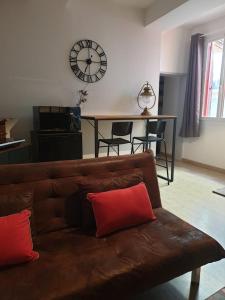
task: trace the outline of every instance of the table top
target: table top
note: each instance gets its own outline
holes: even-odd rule
[[[153,115],[149,116],[135,115],[83,115],[82,114],[81,119],[94,120],[144,120],[159,119],[157,120],[164,119],[175,119],[178,117],[171,115]]]

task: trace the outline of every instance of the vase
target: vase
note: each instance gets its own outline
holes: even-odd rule
[[[71,115],[70,130],[73,131],[80,131],[81,127],[81,120],[80,118],[81,114],[81,110],[80,106],[75,106],[77,107],[70,107],[70,117]]]

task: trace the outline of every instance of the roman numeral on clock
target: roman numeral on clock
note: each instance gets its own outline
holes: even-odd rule
[[[79,51],[74,48],[70,51],[73,52],[75,52],[75,55],[78,55]]]
[[[70,57],[70,62],[72,63],[76,63],[77,62],[77,58],[75,57]]]
[[[100,67],[99,72],[102,76],[105,74],[106,70],[104,70],[101,68]]]
[[[86,40],[86,45],[88,48],[92,48],[92,41],[90,40]]]
[[[77,64],[76,64],[72,66],[71,67],[75,74],[77,74],[80,70]]]
[[[92,77],[93,76],[89,75],[87,77],[87,82],[92,83],[93,81]]]
[[[79,45],[80,49],[83,49],[85,46],[83,42],[84,41],[79,41],[77,44]]]
[[[84,73],[80,71],[80,74],[79,72],[78,77],[79,79],[84,81],[85,75]]]
[[[101,66],[107,66],[107,61],[100,61]]]

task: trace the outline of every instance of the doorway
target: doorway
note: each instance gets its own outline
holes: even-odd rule
[[[186,74],[160,74],[159,83],[159,94],[158,115],[173,115],[177,116],[177,125],[176,148],[176,152],[175,156],[177,160],[182,158],[182,147],[183,139],[179,135],[182,120],[185,95],[186,85]],[[171,138],[172,134],[172,125],[169,121],[166,128],[165,138],[167,142],[168,148],[168,153],[171,154],[172,150],[172,142]],[[160,148],[156,150],[160,152]],[[156,146],[159,147],[161,146]]]

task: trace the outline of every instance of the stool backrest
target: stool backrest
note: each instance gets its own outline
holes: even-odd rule
[[[153,121],[148,123],[148,134],[155,134],[160,136],[164,136],[166,125],[166,121],[158,120],[160,121]]]
[[[125,136],[130,135],[130,140],[131,138],[132,130],[133,126],[133,122],[113,122],[112,125],[112,137],[113,139],[113,135],[118,136]]]

